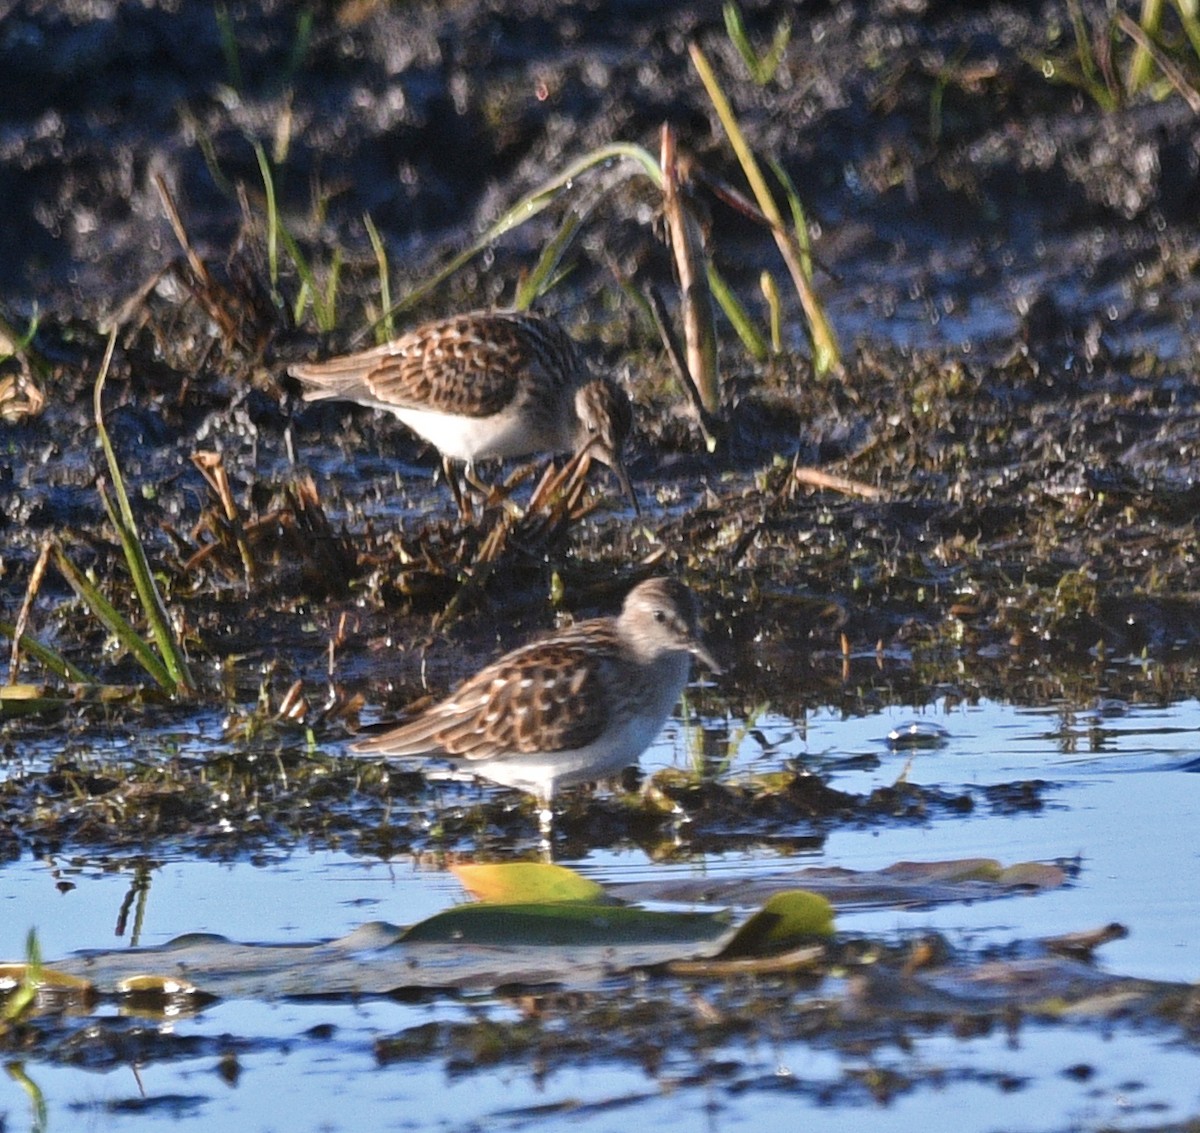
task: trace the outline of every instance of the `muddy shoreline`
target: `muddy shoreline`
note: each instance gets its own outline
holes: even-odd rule
[[[0,234],[0,310],[14,335],[37,332],[4,366],[7,464],[1,473],[5,611],[19,609],[41,546],[55,538],[130,611],[134,600],[96,485],[106,475],[92,416],[92,389],[114,312],[120,319],[105,416],[149,551],[201,678],[201,702],[227,709],[234,738],[250,719],[273,727],[295,681],[319,739],[339,742],[362,703],[387,714],[569,613],[609,612],[639,576],[677,570],[703,593],[714,643],[731,671],[719,694],[732,713],[765,700],[795,715],[818,701],[862,712],[890,698],[1170,699],[1196,693],[1200,577],[1195,557],[1196,331],[1200,135],[1186,98],[1161,88],[1107,109],[1065,76],[1077,49],[1062,5],[745,5],[747,33],[764,50],[786,14],[792,37],[769,82],[752,82],[713,4],[495,5],[457,4],[231,8],[224,21],[198,6],[30,4],[12,6],[0,38],[0,188],[12,218]],[[482,570],[481,549],[507,513],[496,506],[471,530],[456,524],[433,457],[396,423],[345,407],[304,407],[282,372],[288,360],[342,349],[381,308],[365,213],[382,233],[394,296],[409,290],[519,198],[585,151],[621,139],[654,150],[664,120],[702,168],[732,184],[739,171],[687,59],[692,40],[712,55],[751,143],[787,171],[807,209],[819,290],[845,350],[841,375],[815,376],[794,297],[785,302],[781,349],[757,363],[721,322],[721,441],[708,453],[656,333],[622,287],[674,287],[652,193],[602,174],[449,278],[401,319],[511,301],[515,284],[573,208],[585,227],[543,307],[563,317],[596,364],[626,380],[638,412],[629,466],[647,508],[635,523],[597,469],[593,512],[507,530],[502,571]],[[111,686],[142,686],[142,675],[50,570],[33,605],[29,631]],[[713,256],[759,324],[769,321],[758,278],[780,268],[767,234],[701,186],[694,195]],[[279,214],[325,283],[337,258],[335,326],[318,332],[311,305],[293,319],[303,281],[287,262],[272,280],[257,142],[270,157]],[[251,582],[196,454],[217,454],[260,568]],[[123,716],[119,701],[66,708],[69,731],[81,737]],[[201,286],[166,215],[168,199],[212,286]],[[849,491],[813,486],[811,468],[851,484]],[[1108,664],[1123,657],[1154,661],[1154,674]],[[5,724],[11,744],[37,726],[16,719]],[[18,679],[47,680],[27,658]]]

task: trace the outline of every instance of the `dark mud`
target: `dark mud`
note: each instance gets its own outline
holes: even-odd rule
[[[1200,580],[1195,550],[1200,389],[1195,378],[1200,130],[1183,94],[1137,95],[1111,111],[1062,78],[1076,54],[1066,5],[810,4],[791,10],[792,38],[777,75],[763,88],[748,80],[714,4],[643,4],[231,6],[224,24],[204,5],[28,3],[10,7],[0,28],[0,311],[17,336],[36,319],[32,348],[7,361],[0,493],[5,617],[15,618],[41,545],[53,537],[130,612],[124,560],[102,510],[91,396],[110,320],[120,323],[105,413],[148,547],[208,703],[229,713],[217,766],[176,761],[136,808],[115,789],[121,769],[78,764],[72,752],[158,712],[167,728],[196,709],[124,703],[67,705],[61,720],[5,722],[8,757],[66,731],[66,752],[48,775],[8,781],[9,846],[204,840],[200,815],[261,819],[247,839],[388,839],[395,798],[420,784],[300,757],[305,735],[338,742],[365,701],[391,712],[568,612],[610,611],[636,577],[676,569],[700,590],[728,677],[697,704],[739,718],[764,701],[794,719],[818,703],[856,712],[939,697],[1085,702],[1101,695],[1164,702],[1196,692]],[[511,233],[418,305],[412,316],[508,301],[569,206],[586,218],[565,277],[542,302],[575,330],[596,364],[627,377],[638,412],[631,469],[645,503],[641,522],[613,509],[612,485],[595,469],[596,500],[517,520],[491,505],[474,528],[457,525],[433,461],[398,425],[349,408],[303,407],[282,373],[289,359],[344,347],[381,304],[364,213],[385,236],[393,295],[404,294],[520,197],[587,150],[621,139],[656,150],[664,120],[707,172],[737,184],[741,176],[687,58],[692,39],[709,51],[753,146],[786,169],[808,209],[820,290],[846,352],[842,376],[814,377],[799,316],[786,296],[782,351],[757,365],[722,323],[720,443],[708,453],[654,332],[627,289],[674,287],[653,195],[602,176],[575,188],[560,208]],[[110,686],[145,684],[52,570],[39,588],[29,630]],[[319,336],[310,311],[292,320],[300,280],[289,262],[272,284],[256,141],[273,155],[279,210],[323,280],[338,253],[337,330]],[[762,325],[761,271],[784,278],[768,235],[698,186],[711,255]],[[687,801],[715,839],[781,828],[780,803],[708,792]],[[596,806],[563,825],[585,845],[637,836],[642,819]],[[233,522],[193,457],[217,453],[239,514]],[[393,847],[422,849],[430,833],[419,808],[400,821]],[[765,45],[785,8],[747,4],[750,35]],[[895,799],[890,816],[976,805],[976,799]],[[169,195],[203,271],[188,263],[164,210]],[[872,800],[828,801],[820,816],[864,816]],[[57,799],[53,821],[27,826],[33,797]],[[853,482],[850,492],[812,486],[809,467]],[[481,820],[503,842],[512,812],[499,806]],[[781,823],[794,839],[812,834],[802,806]],[[352,815],[339,800],[375,776]],[[295,681],[300,694],[286,720],[276,716]],[[479,833],[479,813],[468,808],[463,837]],[[1038,798],[1020,783],[1005,798]],[[20,679],[45,679],[27,660]]]

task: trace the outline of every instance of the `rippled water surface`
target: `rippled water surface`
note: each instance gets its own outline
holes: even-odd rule
[[[781,1119],[820,1121],[822,1128],[1010,1130],[1155,1126],[1200,1115],[1200,1062],[1194,1042],[1135,1021],[1025,1021],[980,1032],[910,1031],[857,1053],[818,1040],[772,1039],[770,1027],[719,1033],[708,1046],[667,1051],[651,1062],[598,1059],[543,1068],[518,1059],[457,1065],[441,1052],[391,1065],[376,1062],[375,1040],[436,1022],[518,1019],[520,1001],[435,995],[418,1004],[388,1001],[215,1002],[193,1015],[147,1022],[180,1038],[225,1036],[239,1070],[222,1076],[214,1047],[140,1065],[134,1054],[118,1070],[29,1062],[19,1069],[46,1099],[43,1123],[15,1074],[0,1080],[0,1111],[6,1128],[157,1130],[180,1121],[194,1128],[317,1130],[372,1128],[553,1128],[564,1122],[602,1131],[652,1123],[671,1128],[762,1128]],[[1200,705],[1190,701],[1163,708],[1018,709],[992,702],[973,707],[902,709],[851,719],[823,710],[800,722],[763,716],[724,774],[745,776],[797,758],[831,769],[831,786],[859,792],[906,777],[948,789],[1044,780],[1040,809],[976,808],[969,814],[914,823],[835,828],[813,852],[782,855],[769,848],[659,864],[634,849],[599,852],[574,864],[604,884],[699,876],[722,879],[811,864],[873,870],[898,861],[990,857],[1003,861],[1077,859],[1079,873],[1069,885],[1043,894],[932,908],[849,908],[838,911],[837,931],[891,942],[935,930],[955,946],[977,950],[1120,922],[1130,934],[1099,949],[1098,964],[1118,975],[1187,982],[1200,974],[1200,901],[1195,834],[1200,817]],[[35,927],[48,960],[89,949],[161,944],[187,932],[213,932],[244,942],[298,943],[337,937],[370,920],[410,924],[462,899],[454,877],[431,866],[292,848],[233,863],[172,859],[153,866],[145,893],[134,893],[132,860],[18,860],[0,871],[0,954],[19,959],[28,927]],[[643,759],[647,770],[685,759],[684,730],[672,725]],[[945,730],[940,745],[895,751],[886,738],[914,721],[927,733]],[[850,990],[834,973],[796,999],[844,998]]]

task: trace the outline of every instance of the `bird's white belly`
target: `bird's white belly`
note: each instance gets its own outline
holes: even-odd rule
[[[560,788],[611,777],[637,761],[646,748],[656,739],[678,701],[690,669],[690,657],[683,655],[665,672],[656,673],[656,695],[650,704],[641,704],[638,711],[613,722],[600,737],[584,748],[557,752],[520,754],[511,752],[472,765],[459,763],[496,782],[528,791],[544,798]]]
[[[543,798],[563,787],[609,778],[634,763],[661,731],[664,720],[650,721],[641,718],[622,728],[612,730],[585,748],[557,752],[520,754],[512,753],[471,764],[461,760],[458,764],[498,783],[528,791]]]
[[[489,417],[470,417],[434,411],[391,407],[391,411],[409,428],[434,446],[444,455],[469,463],[487,459],[517,457],[550,447],[520,414],[507,410]]]

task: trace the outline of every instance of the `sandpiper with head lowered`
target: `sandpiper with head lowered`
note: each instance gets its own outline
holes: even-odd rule
[[[397,727],[352,745],[354,752],[392,757],[424,757],[442,760],[492,781],[532,793],[540,802],[543,834],[549,833],[552,800],[558,788],[609,777],[636,761],[661,730],[687,682],[693,656],[717,674],[721,671],[700,637],[696,597],[681,583],[667,577],[642,581],[627,594],[620,615],[583,621],[504,655],[461,685],[451,696]]]
[[[385,345],[324,361],[292,364],[288,372],[301,383],[305,400],[345,400],[389,411],[441,452],[455,496],[458,482],[449,475],[449,460],[465,462],[471,480],[476,462],[546,453],[587,452],[609,466],[637,511],[638,505],[622,461],[622,450],[633,423],[629,398],[612,378],[591,376],[575,342],[554,319],[525,312],[479,311],[427,322]]]

